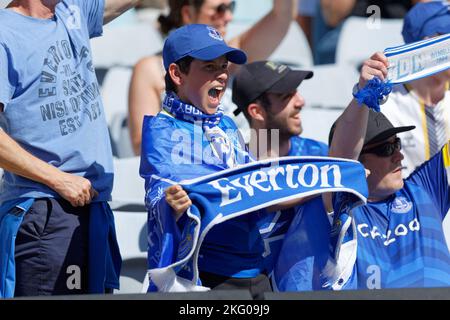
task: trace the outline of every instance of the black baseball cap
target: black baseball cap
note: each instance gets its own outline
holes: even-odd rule
[[[232,90],[232,101],[239,107],[234,112],[235,116],[247,108],[249,104],[253,102],[265,92],[272,93],[285,93],[294,92],[304,79],[310,79],[313,75],[312,71],[293,70],[287,66],[270,61],[256,61],[242,66],[233,81]]]
[[[409,131],[415,129],[415,126],[408,126],[394,127],[392,123],[388,120],[384,114],[380,112],[376,112],[370,109],[368,118],[367,129],[364,141],[364,146],[375,143],[381,142],[398,133],[403,132]],[[337,122],[336,120],[330,131],[329,138],[329,146],[331,143]]]

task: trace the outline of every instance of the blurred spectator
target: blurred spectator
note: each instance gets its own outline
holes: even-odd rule
[[[434,156],[450,138],[450,94],[449,90],[450,76],[450,70],[446,70],[428,77],[422,78],[408,83],[395,86],[387,102],[382,107],[382,111],[396,127],[408,124],[414,124],[417,129],[413,131],[402,134],[404,161],[403,177],[407,177],[420,165]],[[441,34],[450,33],[450,13],[448,9],[449,4],[437,1],[426,3],[421,3],[414,6],[405,18],[402,32],[405,43],[410,43]]]
[[[313,51],[315,64],[326,64],[335,63],[335,55],[341,29],[345,19],[351,16],[368,17],[374,13],[371,11],[367,12],[368,7],[375,5],[380,8],[381,18],[389,19],[402,18],[415,3],[420,2],[427,2],[431,0],[338,0],[320,0],[320,14],[317,15],[313,26]]]
[[[317,15],[319,11],[319,4],[320,0],[299,0],[298,5],[298,13],[296,19],[306,36],[312,49],[312,29],[314,22],[314,20]]]
[[[155,115],[160,111],[161,99],[165,88],[164,73],[161,54],[144,58],[136,64],[131,81],[129,96],[129,128],[134,151],[136,155],[140,153],[142,122],[144,115]],[[250,62],[267,58],[278,47],[288,30],[295,13],[296,0],[273,0],[273,9],[248,30],[242,34],[230,40],[228,45],[245,50]],[[167,34],[172,30],[186,24],[197,23],[210,24],[225,36],[228,24],[233,18],[234,1],[228,0],[201,0],[189,1],[169,0],[170,11],[167,16],[162,15],[159,19],[162,33]],[[232,115],[231,104],[225,103],[223,106],[226,114]],[[242,117],[242,121],[237,123],[239,127],[246,120]]]

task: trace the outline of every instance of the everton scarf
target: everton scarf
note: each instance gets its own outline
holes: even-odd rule
[[[218,126],[218,125],[222,118],[223,114],[223,108],[219,105],[216,113],[211,115],[205,114],[200,110],[194,106],[181,101],[173,92],[166,93],[166,95],[162,104],[164,110],[178,119],[193,123],[200,124],[206,137],[210,143],[214,155],[230,168],[236,165],[236,161],[232,143],[227,135]]]
[[[384,82],[377,78],[368,81],[365,87],[360,89],[354,96],[360,104],[364,104],[379,113],[380,109],[380,104],[384,103],[392,89],[392,85],[408,82],[432,75],[450,68],[450,34],[445,35],[409,44],[385,49],[384,53],[388,59],[389,64],[387,81]]]
[[[432,75],[450,68],[450,34],[449,34],[417,42],[400,46],[385,49],[384,52],[389,61],[388,80],[393,84],[403,83]]]
[[[162,198],[160,206],[153,206],[152,219],[157,219],[157,227],[150,232],[160,233],[157,238],[162,240],[154,244],[149,254],[149,260],[157,261],[157,267],[148,271],[150,284],[149,291],[188,291],[209,290],[201,286],[197,263],[200,248],[205,237],[212,227],[233,218],[286,201],[327,192],[344,192],[353,194],[360,204],[365,203],[368,192],[364,168],[359,162],[344,159],[321,157],[288,157],[255,162],[180,183],[188,193],[193,204],[186,213],[186,221],[180,232],[174,229],[178,227],[166,217],[171,214],[169,207]],[[159,179],[171,182],[153,174],[152,179]],[[181,236],[173,236],[177,233]]]

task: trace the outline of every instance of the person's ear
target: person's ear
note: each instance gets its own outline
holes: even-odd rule
[[[266,117],[266,111],[260,104],[256,103],[252,103],[248,105],[247,109],[248,113],[253,120],[262,122],[265,121]]]
[[[183,24],[183,25],[195,23],[195,18],[196,16],[194,7],[190,5],[183,5],[180,12],[181,12],[181,20]]]
[[[183,78],[182,73],[178,65],[174,63],[172,63],[169,65],[168,72],[170,77],[173,82],[176,86],[180,86],[183,82]]]

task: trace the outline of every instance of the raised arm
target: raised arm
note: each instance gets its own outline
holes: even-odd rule
[[[352,101],[339,118],[335,130],[329,152],[330,156],[357,160],[362,149],[367,126],[368,110],[365,105],[360,106],[356,100],[352,98]],[[358,84],[359,88],[363,88],[369,80],[376,76],[383,81],[387,76],[387,70],[388,64],[387,59],[382,52],[377,52],[369,59],[365,61],[361,71]]]
[[[70,202],[74,206],[83,206],[91,202],[92,198],[96,197],[98,194],[92,187],[90,181],[84,178],[63,172],[58,169],[35,157],[26,151],[21,147],[7,134],[0,128],[0,167],[8,171],[24,177],[46,185],[58,193],[62,197]],[[0,110],[2,110],[2,106],[0,103]]]
[[[327,25],[331,27],[335,27],[348,16],[350,15],[355,4],[356,0],[321,0],[321,4],[320,6],[323,17]]]
[[[140,1],[141,0],[105,0],[104,19],[102,24],[106,24],[110,22],[119,16],[126,11],[137,5]]]
[[[275,50],[282,41],[288,30],[291,22],[295,18],[297,5],[297,0],[274,0],[272,10],[265,16],[248,30],[230,41],[229,44],[234,47],[238,47],[246,52],[248,57],[248,62],[267,59]]]

